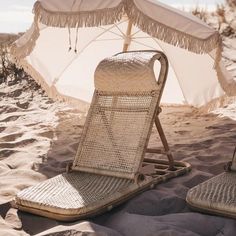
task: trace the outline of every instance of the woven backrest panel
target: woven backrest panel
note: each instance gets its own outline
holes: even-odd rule
[[[88,119],[86,126],[86,134],[81,140],[82,148],[78,151],[76,165],[78,170],[109,175],[129,178],[133,178],[135,173],[139,167],[139,160],[142,155],[145,143],[150,126],[152,116],[155,110],[156,97],[153,97],[151,93],[137,96],[118,95],[114,96],[96,93],[95,92],[94,99],[95,101],[92,105],[91,111],[92,115]]]
[[[84,128],[76,157],[73,164],[73,169],[93,173],[133,179],[138,171],[143,157],[145,148],[148,142],[154,119],[160,99],[162,90],[162,86],[156,85],[148,91],[137,90],[128,88],[124,91],[124,87],[118,80],[113,82],[113,87],[117,87],[109,91],[108,87],[100,87],[99,90],[96,88]],[[116,63],[116,56],[114,56],[113,67],[121,67],[119,54],[119,64]],[[146,77],[146,68],[142,74],[143,80],[152,80]],[[163,85],[165,80],[166,74],[162,72],[161,80]],[[128,73],[126,80],[132,79],[135,74]],[[112,70],[109,70],[110,77],[112,77]],[[140,73],[138,78],[140,78],[142,72],[139,68]],[[126,59],[124,63],[127,66],[128,61]],[[111,59],[108,59],[110,68]],[[136,62],[133,69],[136,70]],[[120,91],[116,90],[120,85]],[[129,66],[133,66],[131,61]],[[95,76],[95,82],[98,77]],[[132,75],[130,79],[128,75]],[[152,58],[154,56],[152,51]],[[151,64],[149,64],[151,69]]]

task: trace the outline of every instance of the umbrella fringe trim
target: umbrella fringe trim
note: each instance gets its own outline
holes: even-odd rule
[[[34,21],[29,30],[27,30],[25,34],[11,45],[10,50],[10,54],[14,57],[14,61],[27,57],[33,50],[35,46],[36,42],[40,35],[39,29],[37,24]],[[20,46],[18,46],[18,42],[20,42],[24,40],[25,39],[26,39],[26,43],[24,43]],[[28,37],[28,41],[27,39]]]
[[[214,59],[215,59],[214,69],[215,69],[217,76],[219,82],[221,87],[228,96],[236,96],[236,81],[234,81],[230,73],[225,69],[223,63],[222,65],[221,55],[223,50],[222,41],[220,41],[220,45],[219,46],[216,50],[215,55],[211,53],[209,53],[210,56]],[[227,81],[226,77],[228,76],[230,77],[230,81]],[[227,74],[229,75],[224,75]]]
[[[227,70],[223,68],[222,67],[222,63],[220,62],[218,62],[215,68],[217,74],[218,80],[222,88],[228,96],[236,96],[236,82],[232,77],[229,73],[229,75],[231,78],[231,80],[229,81],[226,80],[226,76],[224,74],[223,70]],[[228,73],[228,71],[225,72]]]
[[[145,32],[150,35],[167,43],[171,44],[198,54],[208,53],[209,52],[216,48],[221,47],[221,37],[217,31],[212,35],[206,39],[202,39],[188,34],[168,26],[153,19],[141,12],[133,2],[134,1],[127,1],[127,3],[125,6],[125,10],[129,18],[132,20],[133,24],[137,26]],[[219,56],[222,54],[218,55]]]
[[[113,23],[118,21],[122,18],[124,11],[124,1],[122,1],[119,5],[113,8],[97,9],[99,10],[94,11],[68,12],[69,13],[61,12],[55,12],[44,9],[42,5],[38,2],[35,3],[33,12],[34,12],[40,22],[46,25],[49,25],[55,27],[68,27],[72,28],[81,27],[91,27],[105,25],[113,24]]]

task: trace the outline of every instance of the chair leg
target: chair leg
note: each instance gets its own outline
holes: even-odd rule
[[[169,162],[169,170],[173,170],[175,169],[174,166],[174,160],[171,152],[166,138],[163,130],[159,119],[157,115],[155,118],[155,124],[160,137],[162,143],[166,154],[168,158]]]

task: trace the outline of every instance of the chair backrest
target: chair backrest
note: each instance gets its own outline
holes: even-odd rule
[[[82,171],[93,173],[120,177],[134,179],[139,170],[143,159],[159,104],[167,76],[168,66],[168,62],[166,57],[162,52],[156,51],[131,51],[117,54],[100,62],[95,72],[95,91],[82,134],[78,150],[73,165],[72,169]],[[158,80],[156,80],[153,67],[156,60],[159,60],[161,66]]]

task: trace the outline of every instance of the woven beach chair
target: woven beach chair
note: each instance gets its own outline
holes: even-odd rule
[[[115,55],[100,62],[95,72],[95,90],[90,108],[88,113],[75,159],[67,168],[67,172],[21,191],[17,195],[15,201],[17,206],[21,210],[64,221],[69,221],[89,217],[109,210],[140,192],[154,187],[154,185],[171,178],[187,173],[190,169],[190,164],[183,162],[174,161],[167,142],[158,117],[160,110],[159,104],[167,76],[168,66],[167,57],[160,51],[133,51]],[[163,151],[147,147],[154,123],[157,129],[164,147]],[[145,152],[156,153],[166,155],[168,159],[144,158]],[[159,61],[160,71],[157,81],[153,70],[154,64]]]
[[[229,217],[236,219],[236,147],[233,156],[232,161],[228,163],[225,167],[225,172],[214,177],[194,187],[188,191],[187,195],[186,200],[189,206],[194,210],[206,213]]]

